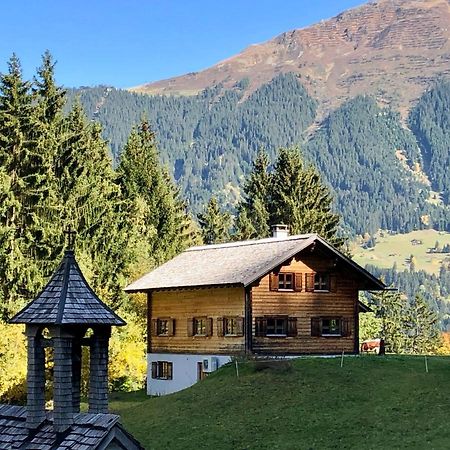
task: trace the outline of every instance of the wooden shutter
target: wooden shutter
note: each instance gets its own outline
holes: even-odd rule
[[[255,332],[255,336],[260,336],[258,337],[265,336],[266,336],[267,328],[267,319],[262,317],[258,317],[256,318],[255,319],[255,328],[256,328]]]
[[[217,317],[217,336],[222,337],[225,335],[224,324],[224,319],[223,317],[219,317],[218,319]]]
[[[277,291],[279,286],[278,275],[279,274],[271,273],[270,272],[269,281],[269,289],[272,291]]]
[[[152,362],[152,378],[155,379],[157,378],[157,362]]]
[[[312,319],[311,317],[311,336],[320,336],[321,334],[320,326],[321,322],[321,319],[317,317],[313,317]]]
[[[189,336],[193,336],[194,334],[194,320],[193,318],[189,318],[187,321],[187,335]]]
[[[295,273],[294,276],[294,287],[295,291],[302,291],[302,284],[303,274],[301,273]]]
[[[172,380],[173,378],[173,363],[171,362],[167,362],[167,379]]]
[[[213,334],[213,319],[211,318],[206,318],[206,336],[212,336]]]
[[[336,274],[331,274],[329,275],[330,279],[330,292],[336,292],[337,290],[337,278]]]
[[[151,329],[151,335],[153,336],[157,336],[158,334],[158,320],[156,319],[152,319],[151,324],[152,322]]]
[[[351,334],[351,326],[349,318],[342,318],[341,321],[341,336],[346,337],[350,336]]]
[[[236,317],[236,334],[239,336],[243,336],[244,334],[244,322],[243,317]]]
[[[313,292],[314,290],[315,273],[308,273],[306,274],[305,275],[305,288],[306,292]]]
[[[168,322],[168,335],[170,336],[174,336],[175,334],[175,319],[169,319]]]
[[[297,318],[295,317],[289,317],[288,320],[288,325],[287,336],[293,337],[297,336]]]

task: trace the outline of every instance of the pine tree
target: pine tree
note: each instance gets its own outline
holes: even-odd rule
[[[210,244],[227,242],[230,238],[231,216],[228,212],[222,212],[218,204],[217,200],[213,195],[204,210],[204,212],[198,215],[198,219],[201,229],[204,244]]]
[[[331,211],[332,199],[328,188],[323,184],[317,171],[312,166],[306,167],[298,148],[283,148],[279,150],[274,172],[270,184],[270,215],[272,223],[281,223],[289,225],[292,234],[311,233],[317,233],[339,247],[343,244],[343,240],[337,236],[339,221],[339,216]]]

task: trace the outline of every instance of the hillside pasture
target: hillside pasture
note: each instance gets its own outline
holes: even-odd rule
[[[353,249],[353,259],[363,266],[370,264],[383,268],[392,268],[395,262],[397,265],[397,270],[401,271],[410,267],[409,257],[413,254],[415,258],[415,270],[423,270],[431,274],[438,274],[441,266],[444,261],[450,263],[450,253],[428,253],[429,249],[435,246],[437,240],[442,248],[450,242],[450,233],[440,232],[431,229],[414,231],[406,234],[390,234],[387,232],[379,232],[376,236],[376,243],[375,247],[369,248],[363,248],[356,245]]]
[[[256,365],[252,362],[240,363],[238,378],[233,364],[226,366],[191,388],[168,396],[149,398],[143,392],[112,394],[111,409],[121,415],[125,427],[137,437],[147,449],[315,449],[447,448],[450,441],[450,428],[447,423],[450,404],[450,357],[428,357],[429,373],[425,371],[424,357],[388,356],[383,357],[369,356],[345,357],[342,369],[340,358],[300,358],[289,363]]]

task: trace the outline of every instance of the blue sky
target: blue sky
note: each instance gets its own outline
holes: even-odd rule
[[[12,0],[3,5],[2,24],[0,31],[0,72],[6,71],[7,61],[14,51],[22,62],[25,77],[32,77],[44,51],[48,48],[58,61],[56,72],[58,82],[68,87],[84,85],[108,84],[118,87],[128,87],[207,68],[219,61],[235,54],[251,44],[265,41],[285,31],[306,26],[333,16],[346,9],[362,4],[364,0],[129,0],[51,0]]]

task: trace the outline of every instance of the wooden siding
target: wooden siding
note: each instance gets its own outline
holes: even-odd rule
[[[253,336],[255,336],[255,317],[278,315],[284,315],[297,318],[297,337],[253,337],[253,352],[259,354],[323,354],[340,353],[344,351],[348,353],[357,352],[357,316],[356,312],[358,297],[358,292],[356,279],[353,274],[334,266],[335,262],[318,254],[302,255],[302,261],[293,260],[290,264],[280,268],[280,272],[292,272],[303,275],[302,291],[270,291],[270,275],[264,276],[257,287],[252,288],[252,312]],[[340,317],[349,319],[350,337],[311,337],[311,317]],[[306,292],[305,276],[314,272],[329,272],[333,274],[334,280],[333,292]]]
[[[207,354],[236,354],[243,353],[245,348],[245,336],[229,336],[219,337],[217,331],[217,318],[231,316],[244,317],[245,301],[245,289],[237,287],[226,288],[162,291],[154,291],[149,298],[149,309],[150,313],[148,319],[151,324],[151,319],[164,318],[170,318],[175,319],[175,336],[149,336],[149,351],[156,353],[184,353]],[[208,317],[213,319],[212,336],[188,336],[188,320],[194,317]]]

